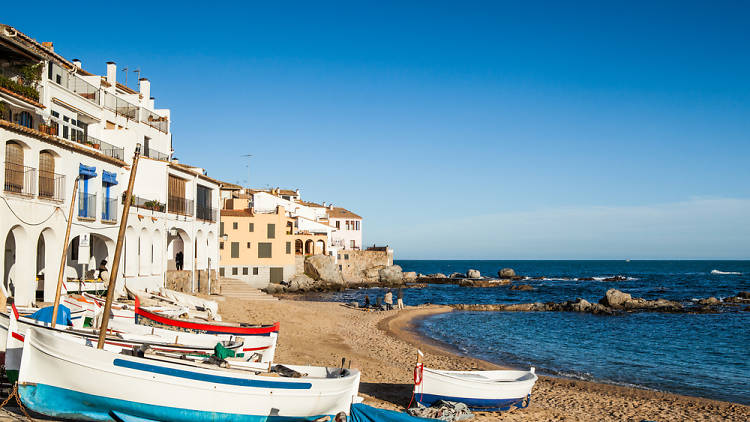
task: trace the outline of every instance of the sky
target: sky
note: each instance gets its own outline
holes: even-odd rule
[[[391,245],[400,259],[750,259],[750,24],[749,2],[499,2],[244,2],[197,6],[163,1],[131,7],[100,2],[55,8],[55,13],[29,13],[25,8],[5,8],[1,20],[40,41],[53,41],[57,52],[69,59],[79,58],[89,72],[104,74],[107,60],[142,72],[150,80],[157,107],[171,109],[175,155],[181,162],[206,168],[209,176],[234,183],[302,189],[303,199],[343,206],[363,216],[364,244]],[[129,72],[128,85],[137,89],[136,74]]]

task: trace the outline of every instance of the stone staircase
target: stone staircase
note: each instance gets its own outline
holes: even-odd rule
[[[246,300],[269,301],[277,301],[277,298],[264,292],[257,288],[253,287],[247,283],[240,280],[228,278],[220,278],[221,292],[219,293],[223,296]]]

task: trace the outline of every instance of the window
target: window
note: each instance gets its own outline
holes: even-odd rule
[[[254,223],[249,223],[249,232],[254,232]]]
[[[69,126],[65,125],[63,127],[63,135],[62,133],[63,138],[68,139]]]
[[[291,242],[286,242],[286,254],[291,254]]]
[[[70,246],[71,254],[71,260],[73,261],[77,261],[78,259],[79,238],[80,237],[75,237],[72,241]]]
[[[46,198],[53,198],[55,194],[54,178],[55,164],[54,157],[50,151],[42,151],[39,155],[39,196]]]
[[[239,258],[239,242],[231,242],[231,258]]]
[[[221,267],[219,270],[219,275],[223,277],[224,275],[225,277],[225,268]]]
[[[345,254],[344,257],[345,260],[348,260],[349,259],[349,255],[347,254]]]
[[[238,275],[238,267],[232,267],[232,275]]]
[[[17,120],[18,119],[17,123],[22,126],[29,128],[33,128],[33,119],[30,113],[26,111],[23,111],[18,114]]]
[[[272,256],[272,243],[262,242],[258,244],[258,258],[271,258]]]
[[[274,239],[275,237],[275,224],[268,224],[267,227],[267,238],[270,239]]]
[[[220,236],[223,236],[225,234],[224,231],[224,222],[221,222],[220,225]]]
[[[247,248],[251,248],[251,242],[247,242]]]
[[[224,242],[220,242],[220,246],[219,244],[221,250],[225,249],[224,248]]]
[[[335,224],[336,229],[340,229],[341,227],[340,221],[336,221]]]
[[[18,143],[10,141],[6,143],[5,154],[6,160],[4,190],[12,192],[19,193],[23,192],[24,184],[24,152],[22,146]]]
[[[253,267],[253,275],[258,275],[259,271],[258,273],[258,267]]]
[[[242,272],[243,275],[248,275],[248,267],[243,267]]]
[[[356,244],[355,240],[351,240],[350,243],[350,247],[353,248],[351,249],[356,248]]]
[[[237,222],[233,222],[232,225],[233,230],[237,230],[238,228],[238,224]]]

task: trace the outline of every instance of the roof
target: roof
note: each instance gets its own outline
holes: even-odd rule
[[[221,216],[244,217],[251,217],[254,215],[250,209],[246,208],[247,209],[235,210],[230,210],[222,209],[220,213]]]
[[[186,165],[181,163],[169,162],[169,166],[191,174],[196,176],[202,179],[210,182],[215,184],[219,186],[223,185],[224,182],[214,179],[195,170],[197,168],[192,166]]]
[[[302,205],[310,207],[323,208],[325,208],[326,207],[322,205],[317,203],[305,201],[300,200],[300,201],[297,202],[301,205]]]
[[[23,47],[29,51],[45,59],[59,62],[69,69],[76,67],[74,65],[63,57],[56,53],[51,49],[38,42],[32,38],[13,27],[5,24],[0,24],[3,30],[1,34],[3,39],[16,45]]]
[[[24,96],[8,89],[3,87],[0,87],[0,91],[20,100],[21,100],[38,108],[42,108],[42,109],[46,108],[45,106],[38,102],[30,98]]]
[[[242,186],[235,184],[227,182],[221,182],[222,188],[222,189],[227,190],[241,190],[242,188]]]
[[[333,209],[329,209],[328,212],[329,218],[345,218],[358,219],[362,219],[362,217],[344,208],[338,207],[334,207]]]
[[[0,119],[0,127],[19,133],[29,135],[46,142],[52,144],[75,151],[79,153],[93,157],[102,161],[122,167],[128,165],[123,161],[105,154],[96,150],[92,150],[76,143],[59,138],[55,136],[46,134],[37,130],[28,128],[5,120]]]

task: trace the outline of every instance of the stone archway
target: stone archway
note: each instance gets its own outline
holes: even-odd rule
[[[57,284],[57,279],[59,272],[59,266],[61,257],[57,242],[57,238],[54,229],[50,228],[45,228],[40,234],[37,240],[36,253],[36,264],[35,271],[36,279],[35,298],[39,301],[49,301],[54,300],[55,291]]]
[[[295,242],[295,255],[303,255],[304,253],[304,248],[303,241],[300,239],[296,239]]]
[[[163,240],[161,232],[157,228],[154,232],[152,236],[153,258],[152,266],[151,270],[153,274],[162,274],[163,268],[163,258],[165,251],[163,245]]]
[[[178,254],[181,254],[182,260],[182,270],[191,270],[193,261],[192,256],[193,245],[190,238],[186,231],[176,228],[171,228],[168,233],[167,242],[168,270],[177,270],[177,258]]]
[[[207,245],[206,238],[203,231],[199,229],[196,233],[196,237],[195,241],[196,249],[195,253],[196,259],[196,270],[202,270],[206,269],[208,256],[207,253]]]
[[[307,240],[305,243],[305,255],[310,255],[314,254],[314,242],[311,240]]]
[[[138,269],[138,275],[150,275],[152,262],[153,258],[151,237],[145,227],[141,229],[138,239],[138,260],[139,264]]]
[[[316,243],[315,248],[315,253],[318,254],[326,254],[325,241],[321,240],[318,240],[314,243]]]
[[[7,296],[13,296],[17,304],[24,306],[29,305],[34,300],[35,290],[35,285],[24,281],[25,280],[35,280],[35,265],[34,260],[35,256],[31,251],[26,230],[20,226],[14,226],[7,234],[4,240],[4,250],[3,281],[2,286]]]
[[[139,249],[138,236],[134,227],[128,226],[125,233],[124,258],[123,269],[124,267],[124,275],[128,277],[137,276],[138,272],[139,259],[138,254]]]

